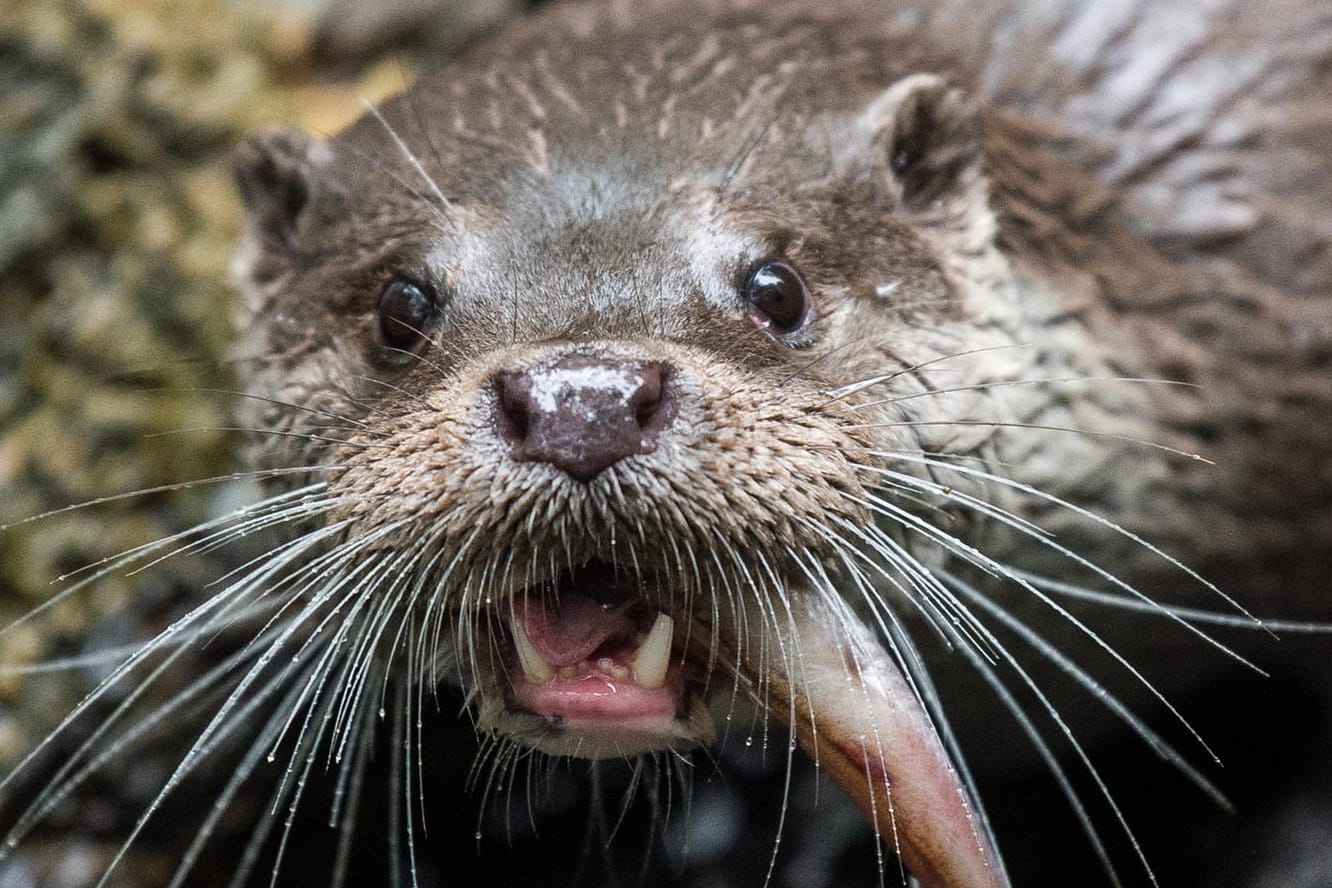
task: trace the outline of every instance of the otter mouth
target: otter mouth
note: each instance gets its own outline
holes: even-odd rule
[[[496,609],[491,637],[498,661],[493,678],[503,709],[483,702],[480,720],[487,726],[544,752],[593,758],[628,755],[667,748],[682,749],[711,742],[713,731],[705,702],[706,670],[686,657],[683,635],[676,627],[684,621],[667,602],[670,596],[654,578],[629,574],[606,563],[593,561],[543,584],[522,591]]]
[[[954,766],[911,684],[874,633],[836,599],[801,588],[783,590],[784,625],[769,623],[761,630],[771,636],[768,644],[739,644],[752,627],[707,624],[692,617],[687,603],[663,581],[593,561],[492,606],[492,619],[481,623],[492,653],[484,668],[477,726],[549,754],[597,758],[686,749],[714,740],[713,719],[706,702],[710,683],[742,690],[790,725],[797,741],[848,794],[897,852],[920,884],[929,888],[996,888],[1007,882]],[[725,669],[728,681],[710,682],[717,668]]]

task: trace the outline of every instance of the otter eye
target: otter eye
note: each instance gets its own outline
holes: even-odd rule
[[[780,335],[795,332],[805,323],[809,315],[810,297],[807,287],[795,269],[784,261],[768,260],[759,264],[750,272],[744,288],[745,296],[751,308],[751,315],[761,328]]]
[[[383,344],[391,350],[409,354],[419,354],[430,342],[439,314],[438,301],[431,287],[400,278],[390,282],[381,295],[378,306],[379,329]]]

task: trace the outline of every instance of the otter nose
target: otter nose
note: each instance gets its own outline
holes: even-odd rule
[[[588,482],[605,469],[626,457],[655,451],[660,433],[669,424],[675,411],[666,381],[666,371],[657,365],[574,354],[552,364],[521,371],[500,372],[497,376],[497,427],[515,460],[547,462],[582,482]]]

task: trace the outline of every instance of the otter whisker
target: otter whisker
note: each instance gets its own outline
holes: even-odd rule
[[[826,404],[830,404],[856,394],[866,389],[893,381],[904,375],[916,373],[922,369],[959,358],[994,352],[1031,349],[1033,346],[1029,344],[1013,343],[1000,345],[986,346],[945,354],[895,370],[850,382],[829,390],[825,394],[827,398]]]
[[[347,677],[341,684],[339,709],[335,718],[336,726],[342,731],[336,757],[344,755],[349,737],[346,733],[353,721],[351,717],[360,707],[374,705],[361,703],[366,692],[371,686],[372,668],[378,664],[391,660],[401,635],[396,635],[389,644],[387,652],[381,655],[378,650],[393,616],[401,607],[403,594],[401,590],[387,589],[380,594],[374,611],[367,617],[353,646],[347,657],[349,665]],[[383,711],[390,682],[389,670],[385,669],[379,687],[379,709]],[[369,599],[377,590],[370,586],[360,597]],[[409,617],[403,613],[403,621]]]
[[[321,641],[323,649],[309,675],[306,686],[302,689],[272,744],[271,759],[284,740],[302,706],[306,713],[295,742],[295,748],[301,748],[312,719],[316,704],[321,698],[323,689],[333,670],[340,646],[360,615],[362,609],[372,598],[367,592],[352,592],[309,630],[309,640],[296,650],[298,654],[320,637],[339,614],[339,610],[349,597],[352,604],[340,621],[337,629],[327,641]],[[339,579],[339,585],[350,586],[358,581],[357,572],[363,567],[369,567],[369,562],[355,567],[346,577]],[[341,660],[344,672],[357,661],[353,656]],[[279,784],[278,792],[280,793],[290,771]],[[392,601],[391,596],[385,596],[384,601]]]
[[[260,819],[246,844],[240,861],[233,873],[232,878],[228,884],[228,888],[241,888],[249,882],[252,873],[259,862],[261,853],[278,822],[278,818],[273,813],[268,813]],[[277,719],[275,715],[265,727],[269,727]],[[272,805],[275,810],[281,802],[279,802]]]
[[[334,438],[308,432],[299,432],[250,426],[208,426],[206,427],[189,427],[154,433],[146,436],[152,438],[205,433],[222,433],[252,435],[258,437],[291,439],[331,445],[358,450],[370,450],[387,447],[387,444],[379,444],[359,438]]]
[[[183,394],[206,394],[223,395],[247,401],[251,401],[324,418],[353,426],[358,430],[369,429],[371,424],[347,413],[335,412],[291,401],[241,390],[204,387],[177,390],[163,389],[165,391]]]
[[[367,764],[372,747],[371,738],[376,712],[370,707],[362,707],[362,722],[357,731],[363,738],[351,744],[354,756],[344,762],[339,778],[339,783],[334,799],[331,816],[335,816],[343,797],[342,791],[345,778],[347,785],[345,809],[339,827],[339,840],[334,863],[333,879],[330,888],[341,888],[345,885],[350,863],[356,820],[359,811],[361,795],[364,789]]]
[[[293,745],[291,756],[275,794],[268,818],[274,823],[279,806],[284,800],[287,805],[287,814],[283,821],[282,831],[270,871],[270,888],[275,888],[297,813],[311,772],[318,757],[319,746],[327,726],[327,718],[318,718],[319,728],[315,734],[307,736],[303,727],[301,734]],[[307,724],[316,720],[315,699],[305,704],[307,711]],[[299,774],[294,785],[288,790],[287,779],[301,761]],[[307,695],[307,690],[302,690],[293,702],[293,709],[302,706],[301,698]],[[317,664],[310,670],[315,673],[326,671],[324,664]],[[332,698],[322,700],[322,706],[325,711],[332,705]]]
[[[1217,761],[1217,756],[1174,704],[1170,702],[1140,670],[1132,664],[1098,633],[1084,622],[1038,589],[1013,574],[1007,567],[959,540],[944,533],[891,503],[876,499],[874,503],[875,510],[888,517],[897,519],[902,525],[918,530],[969,562],[1013,581],[1056,612],[1062,618],[1080,631],[1124,668],[1153,696],[1160,701],[1213,759]]]
[[[376,712],[372,707],[362,705],[354,715],[353,723],[340,733],[335,725],[330,731],[330,738],[337,738],[337,744],[344,745],[352,751],[351,756],[331,755],[326,763],[326,768],[337,765],[338,775],[326,821],[329,828],[337,828],[346,823],[348,817],[354,818],[357,810],[360,788],[357,784],[363,765],[361,760],[372,743],[373,723]]]
[[[913,657],[909,664],[902,656],[898,641],[905,641],[907,635],[891,609],[881,604],[872,590],[862,585],[862,594],[879,623],[884,638],[889,641],[890,647],[899,663],[912,691],[925,706],[925,710],[938,731],[943,710],[937,697],[933,692],[925,696],[916,678],[927,674],[919,657],[912,645]],[[1092,841],[1100,849],[1100,842],[1090,821],[1048,749],[1015,702],[1004,691],[1002,695],[1006,704],[1036,744],[1042,755],[1055,766],[1058,781],[1065,787]],[[1003,651],[995,639],[985,639],[982,646],[973,646],[951,623],[941,623],[938,628],[958,643],[949,646],[961,648],[964,653],[993,685],[996,681],[992,669],[992,654],[982,657],[981,650]],[[944,738],[955,764],[963,773],[963,785],[968,787],[973,798],[978,798],[974,782],[965,768],[965,760],[949,730]],[[979,809],[983,833],[993,842],[993,835],[982,807]],[[864,554],[851,546],[847,551],[864,560]],[[930,578],[937,584],[938,580],[931,571]],[[885,615],[891,623],[883,623]],[[1102,851],[1102,859],[1108,860]]]
[[[1053,504],[1089,520],[1136,544],[1186,575],[1220,598],[1257,626],[1261,623],[1239,603],[1190,567],[1132,531],[1086,508],[1022,482],[984,471],[918,456],[882,453],[885,458],[927,465],[964,476],[992,482]],[[1249,668],[1261,671],[1236,653],[1217,643],[1204,633],[1179,621],[1183,625],[1196,635]],[[1108,573],[1100,573],[1107,580],[1144,601],[1151,601],[1146,597],[1118,578]],[[1067,556],[1092,569],[1096,569],[1088,560],[1065,550]],[[983,501],[964,497],[977,509],[995,508]],[[898,473],[897,478],[908,484],[920,482],[908,475]]]
[[[437,233],[448,234],[447,217],[443,208],[427,195],[411,185],[380,157],[358,149],[354,149],[350,152],[362,160],[369,162],[375,171],[384,175],[420,203],[432,209],[434,218],[429,221],[432,227]]]
[[[1084,831],[1088,831],[1088,836],[1096,846],[1099,854],[1102,858],[1107,868],[1107,872],[1111,873],[1112,879],[1116,879],[1116,883],[1118,883],[1118,877],[1114,877],[1114,871],[1108,862],[1108,857],[1095,833],[1094,827],[1092,827],[1090,817],[1087,816],[1080,801],[1076,800],[1076,793],[1072,792],[1071,785],[1067,783],[1066,777],[1063,776],[1063,771],[1055,770],[1056,777],[1066,792],[1079,815],[1079,819],[1083,821],[1084,827]],[[1026,716],[1023,716],[1018,709],[1015,702],[1011,702],[1011,696],[1008,696],[1005,690],[1002,694],[1004,701],[1008,707],[1019,718],[1019,722],[1023,724],[1023,730],[1028,732],[1028,733],[1038,744],[1039,749],[1043,756],[1043,758],[1046,758],[1048,763],[1054,764],[1055,768],[1058,768],[1058,763],[1055,763],[1044,744],[1035,733],[1034,727],[1030,726],[1026,719]],[[963,644],[959,644],[967,658],[972,660],[976,667],[986,675],[992,686],[1001,687],[996,684],[996,680],[992,675],[991,668],[983,658],[979,655],[979,651],[970,644],[964,643]],[[1094,778],[1100,787],[1102,787],[1102,791],[1110,803],[1116,814],[1119,818],[1130,839],[1134,845],[1135,849],[1138,849],[1139,856],[1142,857],[1142,851],[1138,848],[1138,844],[1132,835],[1131,830],[1123,819],[1122,813],[1120,813],[1118,807],[1108,794],[1108,789],[1104,785],[1100,779],[1099,775],[1094,774]],[[988,640],[987,647],[991,647],[993,650],[1001,652],[1008,663],[1010,663],[1012,667],[1017,668],[1015,659],[999,644],[997,639],[982,628],[982,631],[986,632]],[[1198,775],[1181,760],[1180,756],[1176,754],[1173,754],[1173,759],[1180,763],[1180,767],[1184,769],[1186,774],[1197,777],[1197,779],[1204,781],[1200,785],[1211,795],[1219,797],[1219,796],[1207,781]],[[985,599],[974,590],[970,590],[968,593],[968,598],[970,598],[976,602],[981,603],[987,606],[987,610],[998,610]],[[1084,762],[1090,770],[1095,771],[1094,766],[1091,766],[1090,760],[1087,760],[1086,757],[1070,736],[1070,741],[1075,743],[1075,748],[1078,748],[1080,756],[1083,756]],[[960,580],[956,580],[949,575],[941,571],[936,571],[941,578],[946,578],[952,582],[960,582]],[[1147,729],[1135,719],[1130,723],[1130,727],[1134,728],[1135,731],[1140,728]],[[943,628],[952,635],[956,635],[956,628],[948,625],[949,624],[943,624]],[[1050,706],[1044,696],[1039,694],[1039,689],[1032,686],[1032,690],[1038,693],[1043,703],[1046,703],[1047,711]],[[1155,883],[1155,877],[1151,872],[1151,868],[1147,866],[1147,861],[1143,859],[1142,862],[1149,875]],[[1063,725],[1062,721],[1056,716],[1054,711],[1051,710],[1051,715],[1055,715],[1056,721],[1060,723],[1060,727],[1067,733],[1067,727]],[[1122,704],[1115,703],[1111,703],[1112,707],[1116,708],[1116,711],[1122,710]],[[1029,678],[1023,673],[1024,679],[1029,683],[1031,683]],[[905,670],[907,675],[911,675],[914,670]],[[1047,648],[1042,648],[1043,652],[1048,652]],[[1183,722],[1185,727],[1189,727],[1187,722]],[[1095,687],[1090,687],[1089,690],[1095,691]],[[1074,674],[1076,675],[1080,674],[1080,670]],[[1182,720],[1183,720],[1179,714],[1175,714]],[[958,635],[959,640],[963,636]],[[1087,678],[1088,682],[1090,682],[1091,678]],[[884,631],[889,631],[885,627]],[[932,708],[936,711],[936,707],[932,707]],[[1158,748],[1154,742],[1154,747]],[[1007,618],[1004,622],[1008,622]],[[1150,688],[1150,690],[1154,690],[1154,688]],[[1196,732],[1192,733],[1196,736]],[[1100,696],[1098,693],[1096,696]]]
[[[412,682],[403,682],[398,684],[400,705],[402,756],[403,783],[402,787],[403,819],[406,826],[409,871],[414,888],[418,885],[416,841],[416,818],[413,814],[413,802],[416,795],[413,791],[413,774],[414,750],[419,750],[419,740],[413,728]],[[396,637],[387,655],[391,656],[397,645]],[[411,647],[409,639],[407,645],[409,660]],[[421,755],[417,754],[414,760],[419,763]],[[410,617],[405,615],[404,622],[408,621]],[[423,795],[420,802],[423,806]]]
[[[1226,614],[1150,601],[1145,602],[1131,597],[1091,589],[1032,573],[1015,569],[1014,573],[1031,583],[1048,591],[1079,600],[1124,610],[1160,616],[1165,612],[1187,621],[1230,628],[1265,631],[1271,633],[1296,633],[1325,634],[1332,633],[1332,623],[1276,619],[1257,617],[1258,624],[1251,618],[1235,614]]]
[[[102,888],[138,838],[167,795],[213,751],[222,740],[244,723],[243,716],[283,685],[290,675],[304,663],[300,658],[295,658],[278,671],[278,675],[257,687],[252,696],[237,708],[232,704],[238,697],[234,688],[223,704],[178,763],[172,773],[149,805],[138,817],[134,825],[98,881],[97,888]],[[251,666],[240,680],[248,680],[247,688],[253,685],[266,662]]]
[[[1172,765],[1227,812],[1233,812],[1233,806],[1216,785],[1190,764],[1186,758],[1087,672],[1047,641],[968,584],[941,570],[940,576],[976,606],[980,607],[1022,638],[1034,649],[1057,666],[1108,708],[1163,760]]]
[[[1064,719],[1030,674],[1006,648],[991,636],[996,648],[1003,653],[1005,661],[1037,699],[1063,735],[1097,787],[1130,843],[1147,877],[1154,886],[1159,884],[1141,846],[1121,809],[1086,751]],[[1089,836],[1097,846],[1109,874],[1118,885],[1118,881],[1103,849],[1099,849],[1099,841],[1094,838],[1094,830]],[[962,646],[963,653],[979,667],[982,661],[970,656],[970,647]],[[972,598],[977,597],[981,593],[973,591]]]
[[[197,487],[246,480],[261,480],[289,475],[309,474],[311,467],[298,466],[282,468],[269,468],[231,472],[189,481],[177,482],[138,489],[117,494],[102,496],[58,507],[5,524],[0,524],[0,533],[29,524],[49,519],[72,512],[149,496],[180,491]],[[260,502],[242,508],[250,511],[269,502],[275,498],[267,498]],[[317,490],[320,485],[312,485],[302,490]],[[292,492],[288,491],[280,496],[286,496]]]
[[[179,650],[150,673],[130,695],[130,699],[124,700],[66,760],[38,795],[32,800],[5,837],[5,851],[12,850],[34,826],[88,779],[121,752],[201,694],[205,694],[247,657],[244,652],[239,652],[213,668],[102,747],[102,740],[114,730],[153,683],[175,665]]]
[[[160,674],[185,651],[182,642],[208,632],[215,624],[210,614],[216,610],[221,612],[219,618],[225,620],[229,610],[242,600],[249,585],[243,579],[224,592],[215,595],[165,629],[115,668],[22,760],[0,782],[1,790],[22,772],[52,743],[94,704],[150,657],[170,644],[177,648],[153,674]],[[152,679],[136,687],[118,706],[88,742],[92,743],[143,695]],[[289,563],[312,544],[308,538],[302,538],[291,545],[282,558],[275,559],[269,570],[280,570],[283,563]],[[188,633],[192,628],[197,628],[194,635]]]
[[[943,632],[940,624],[947,620],[947,612],[952,611],[964,624],[971,617],[963,610],[957,610],[952,595],[927,568],[920,564],[904,547],[885,535],[875,533],[872,525],[862,527],[846,521],[837,521],[840,527],[863,542],[870,549],[869,554],[848,546],[848,551],[862,561],[916,607],[945,644],[951,644],[948,635]],[[841,541],[829,529],[810,527],[826,539]],[[868,557],[870,553],[877,554],[885,561],[883,565]],[[904,582],[921,594],[914,596]]]
[[[967,658],[1026,735],[1065,798],[1079,823],[1082,832],[1092,846],[1103,870],[1115,888],[1123,888],[1123,884],[1091,816],[1063,766],[1045,738],[1008,688],[998,677],[993,666],[978,657],[966,645],[959,645],[962,655]],[[1155,879],[1148,868],[1148,875],[1155,885]]]
[[[971,771],[965,754],[921,654],[897,616],[888,609],[889,623],[884,629],[884,637],[913,695],[921,702],[924,713],[947,750],[951,766],[958,772],[963,787],[973,802],[969,809],[978,822],[974,827],[974,834],[982,836],[994,847],[998,846],[997,838],[977,783]],[[994,864],[1003,878],[1008,879],[1003,857],[997,857]],[[956,646],[949,640],[947,649],[951,650]],[[972,654],[980,654],[974,648]]]
[[[101,888],[141,833],[147,823],[160,807],[163,801],[180,783],[193,767],[197,757],[225,732],[233,711],[249,689],[272,662],[276,654],[301,627],[307,615],[317,612],[331,593],[326,592],[315,596],[305,608],[285,626],[275,627],[273,640],[258,656],[211,718],[150,804],[139,816],[127,839],[108,866],[98,884]],[[311,652],[312,639],[307,637],[304,643],[299,646],[287,668],[300,664]],[[382,535],[382,531],[367,535],[370,540]],[[208,607],[207,603],[192,613],[196,614]]]
[[[388,769],[388,816],[387,820],[389,855],[389,884],[395,886],[404,885],[402,870],[403,865],[401,844],[404,833],[403,818],[410,815],[410,800],[398,801],[404,794],[403,784],[406,777],[406,766],[404,762],[407,726],[404,715],[406,687],[401,683],[396,686],[392,710],[388,719],[391,726],[390,751]],[[385,708],[381,706],[380,717],[383,721]]]
[[[83,573],[90,573],[3,627],[0,627],[0,635],[22,625],[96,582],[138,560],[196,535],[201,531],[209,531],[226,525],[235,519],[235,514],[212,519],[194,527],[132,548],[116,555],[109,556],[58,577],[57,582],[63,581]],[[254,506],[242,509],[241,513],[262,510],[293,496],[299,496],[299,492],[291,492],[270,498]]]
[[[1064,377],[994,380],[961,386],[933,387],[924,390],[894,395],[850,404],[851,410],[868,410],[902,403],[917,399],[957,393],[988,391],[1001,388],[1043,385],[1082,384],[1101,382],[1198,388],[1197,384],[1172,379],[1118,376],[1068,376]]]
[[[855,562],[848,559],[848,554],[867,561],[862,551],[852,546],[843,546],[840,538],[832,535],[836,551],[880,628],[880,634],[913,696],[921,703],[925,718],[937,735],[941,737],[961,778],[966,794],[961,798],[968,809],[978,814],[979,824],[971,823],[972,833],[978,843],[987,842],[992,846],[995,840],[975,785],[955,737],[943,714],[942,706],[928,681],[924,665],[893,610],[879,597]],[[824,584],[815,583],[829,612],[838,616],[846,627],[848,639],[857,637],[857,622],[816,559],[810,561],[826,579]],[[885,752],[871,709],[867,708],[874,731],[877,754],[881,759]],[[898,569],[908,573],[925,570],[922,565],[901,565]],[[979,652],[990,646],[983,638],[971,651]],[[885,778],[884,788],[892,816],[892,797]],[[957,626],[966,624],[960,621],[950,627],[954,636],[966,641],[958,632]],[[891,574],[885,574],[891,584],[900,585]],[[894,845],[900,846],[894,821]],[[960,609],[966,618],[975,620],[964,607]],[[851,652],[860,663],[860,655],[853,645]],[[903,652],[904,646],[912,654],[909,662]],[[872,815],[876,803],[871,796]],[[871,819],[878,828],[875,815]],[[930,582],[938,583],[931,575]]]
[[[242,538],[278,528],[299,524],[333,511],[349,500],[327,497],[317,498],[307,495],[297,502],[269,512],[258,514],[193,541],[168,554],[207,554],[225,547]],[[245,569],[253,561],[225,573],[209,582],[205,588],[212,588],[227,581],[230,577]],[[150,563],[136,568],[133,573],[138,573],[164,560],[166,555]],[[239,516],[232,515],[233,521]]]
[[[195,837],[183,855],[174,873],[168,888],[181,888],[194,867],[222,817],[243,785],[253,774],[262,759],[269,740],[266,734],[272,731],[276,724],[276,719],[270,718],[264,729],[255,737],[256,742],[251,744],[222,789],[214,799],[207,817],[196,831]],[[296,693],[296,687],[289,687],[287,698],[276,707],[279,712],[291,701]],[[250,706],[256,708],[268,699],[266,695],[258,694]],[[238,712],[235,721],[241,725],[249,714]],[[280,673],[272,687],[280,687],[286,676]]]
[[[854,618],[844,611],[845,607],[818,560],[809,553],[805,553],[808,563],[791,550],[791,558],[802,570],[810,584],[842,626],[851,628],[855,623]],[[885,749],[872,708],[868,703],[868,690],[862,686],[861,691],[866,701],[874,752],[871,757],[865,738],[861,738],[866,784],[871,786],[875,781],[870,772],[870,760],[884,761]],[[888,808],[887,814],[892,847],[898,854],[899,874],[903,885],[907,884],[907,874],[900,855],[901,841],[889,778],[885,773],[882,783]],[[810,754],[815,762],[819,762],[817,705],[811,693],[808,697],[808,714],[811,735]],[[870,793],[870,822],[877,838],[883,837],[878,811],[877,794]],[[880,886],[882,885],[885,868],[882,843],[876,841],[875,849]],[[855,661],[856,672],[864,671],[860,653],[856,645],[850,645],[846,653]],[[789,724],[794,728],[797,715],[794,709],[795,694],[792,694],[792,710]],[[852,682],[851,666],[843,660],[843,667],[847,681]],[[784,792],[788,792],[792,762],[788,755],[787,776]],[[776,856],[770,859],[769,876],[770,881]],[[806,676],[801,677],[807,687],[813,687]],[[794,738],[790,746],[793,753],[795,743]]]
[[[443,192],[434,178],[429,175],[415,154],[376,106],[362,98],[362,103],[375,119],[381,124],[399,150],[425,182],[430,186],[432,192],[438,201],[437,211],[442,220],[447,221],[446,211],[452,208],[452,204]]]
[[[264,564],[258,572],[246,576],[236,584],[254,588],[261,579],[278,576],[275,588],[291,588],[295,590],[275,612],[261,632],[286,617],[289,607],[304,602],[295,617],[290,619],[298,625],[311,615],[315,614],[334,593],[336,586],[319,589],[319,584],[331,573],[335,575],[359,550],[373,544],[392,528],[386,528],[372,536],[343,542],[303,563],[297,570],[282,575],[281,571],[291,559]],[[340,538],[346,529],[346,520],[327,525],[325,529],[297,538],[291,548],[298,553],[317,548],[329,539]],[[315,593],[312,597],[306,598],[308,593]]]
[[[387,380],[365,375],[356,375],[354,379],[364,385],[369,386],[377,386],[402,397],[418,407],[425,407],[429,404],[420,394],[412,392]],[[373,415],[388,418],[401,415],[401,408],[391,413],[388,409],[372,401],[370,406],[365,408],[368,415]]]

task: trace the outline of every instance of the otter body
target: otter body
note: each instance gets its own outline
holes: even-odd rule
[[[257,135],[237,162],[249,223],[235,270],[242,294],[242,352],[260,435],[252,459],[282,481],[249,516],[288,531],[266,560],[246,564],[154,649],[159,654],[240,625],[250,638],[213,680],[196,751],[235,742],[291,762],[269,805],[308,817],[302,789],[328,761],[336,824],[352,823],[374,735],[389,735],[399,844],[388,879],[418,872],[427,767],[432,694],[459,692],[484,739],[487,794],[535,755],[665,760],[734,738],[730,722],[753,708],[783,723],[925,886],[1048,884],[1080,869],[1003,856],[1016,814],[1010,799],[1034,762],[1050,764],[1070,795],[1071,822],[1086,818],[1091,841],[1044,857],[1099,859],[1136,885],[1179,824],[1148,812],[1141,841],[1122,839],[1112,798],[1117,748],[1133,742],[1169,760],[1148,780],[1173,780],[1210,760],[1177,701],[1226,694],[1251,659],[1306,695],[1292,731],[1323,731],[1328,685],[1317,642],[1276,644],[1259,618],[1317,622],[1332,612],[1323,590],[1332,539],[1332,117],[1328,113],[1332,19],[1296,4],[1069,11],[694,2],[561,6],[516,25],[324,142],[284,129]],[[1230,864],[1213,848],[1165,865],[1188,885],[1222,870],[1241,884],[1269,863]],[[217,797],[228,801],[266,776],[252,754]],[[1245,823],[1283,837],[1284,809],[1266,799]],[[346,873],[358,835],[344,826],[331,874]],[[1325,773],[1298,769],[1317,812]],[[1291,854],[1310,873],[1327,860]],[[165,783],[192,775],[200,753]]]

